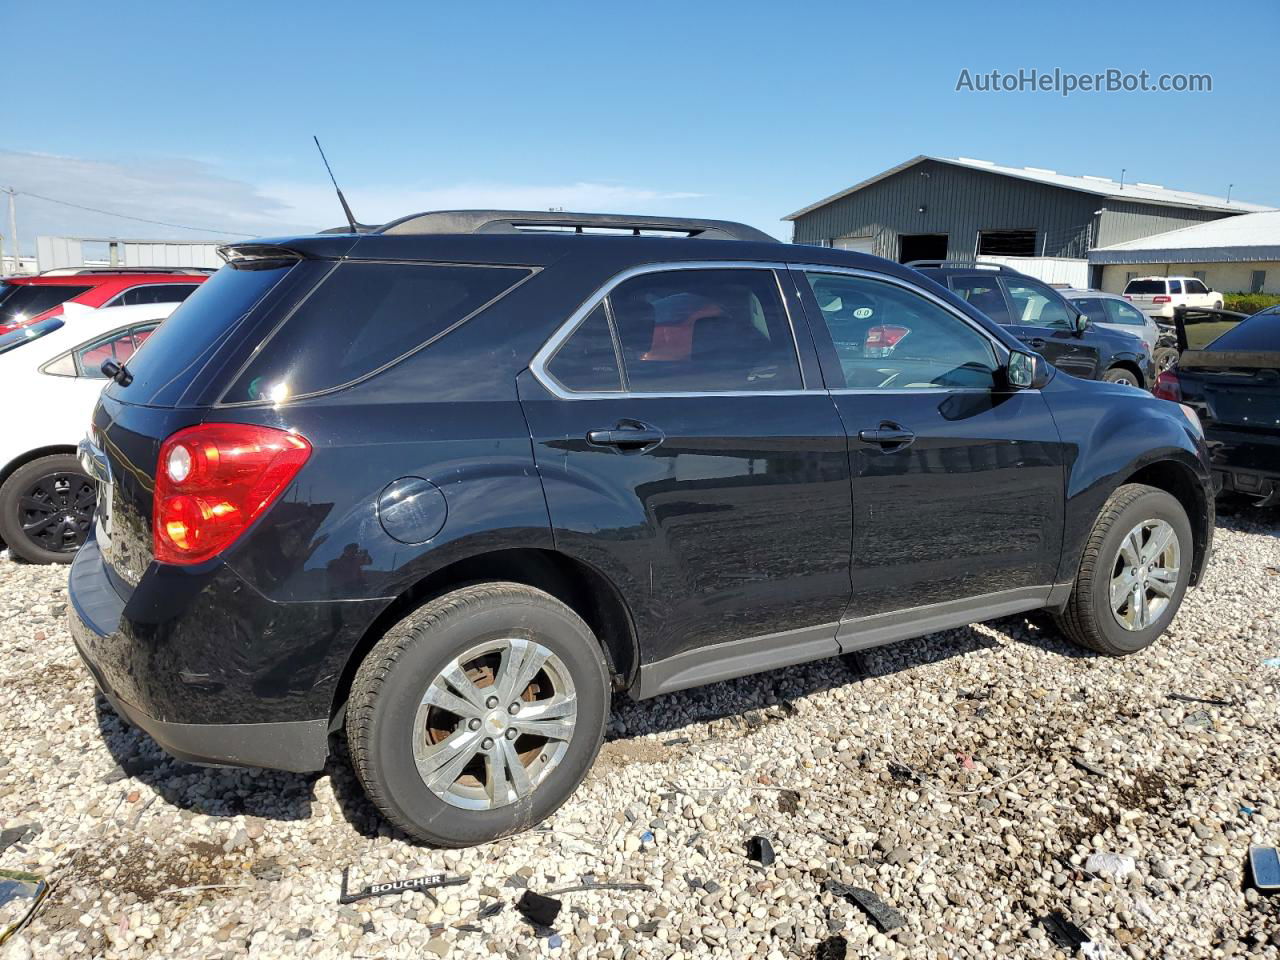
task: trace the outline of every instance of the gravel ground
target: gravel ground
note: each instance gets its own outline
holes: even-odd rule
[[[65,630],[65,570],[0,562],[0,827],[36,824],[39,832],[0,851],[0,867],[33,871],[54,880],[53,890],[29,927],[0,949],[3,960],[32,957],[348,957],[904,957],[1071,956],[1051,939],[1039,918],[1060,910],[1114,957],[1280,956],[1280,902],[1246,887],[1242,867],[1250,843],[1280,844],[1280,670],[1260,662],[1280,655],[1280,512],[1239,507],[1221,517],[1215,558],[1203,587],[1191,592],[1169,634],[1151,650],[1119,662],[1081,653],[1038,620],[1013,618],[646,702],[616,704],[607,743],[589,781],[544,828],[472,850],[441,851],[413,845],[381,823],[341,760],[318,777],[195,768],[169,761],[148,738],[126,727],[96,697]],[[420,891],[339,906],[340,872],[349,866],[352,887],[435,872],[470,875],[466,884],[440,890],[438,906]],[[523,887],[549,893],[590,879],[645,883],[652,889],[568,892],[552,931],[537,932],[511,908]],[[904,925],[881,934],[861,910],[829,889],[833,881],[868,888],[902,913]],[[1085,868],[1095,851],[1128,855],[1135,869],[1120,877]],[[745,857],[745,842],[756,833],[771,838],[778,861],[764,868]],[[1227,704],[1170,699],[1171,692]],[[503,912],[476,917],[495,902]]]

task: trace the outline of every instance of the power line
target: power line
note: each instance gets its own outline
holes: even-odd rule
[[[30,197],[52,203],[102,215],[150,224],[207,233],[211,233],[242,237],[251,237],[255,235],[204,227],[180,224],[128,215],[61,200],[26,191],[14,190],[17,195]]]

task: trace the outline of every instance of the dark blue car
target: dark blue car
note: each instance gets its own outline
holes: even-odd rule
[[[72,565],[70,619],[78,649],[111,704],[178,758],[313,771],[325,765],[330,734],[345,727],[354,767],[376,806],[403,831],[440,845],[474,844],[537,824],[570,796],[596,756],[613,694],[643,698],[1009,614],[1048,607],[1071,639],[1112,656],[1142,650],[1164,631],[1210,555],[1214,508],[1205,444],[1194,412],[1128,387],[1063,376],[964,300],[912,270],[866,255],[777,243],[748,227],[724,222],[484,211],[410,216],[367,233],[297,237],[228,246],[225,265],[123,366],[113,368],[81,455],[102,486],[94,534]]]

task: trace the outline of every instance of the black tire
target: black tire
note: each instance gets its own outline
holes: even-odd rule
[[[1104,381],[1112,383],[1125,383],[1140,388],[1142,387],[1141,378],[1132,371],[1122,367],[1113,367],[1106,371],[1103,377]]]
[[[1153,363],[1158,374],[1175,366],[1179,358],[1179,353],[1176,348],[1170,347],[1157,347],[1153,355]]]
[[[1100,512],[1085,547],[1071,596],[1065,608],[1055,615],[1059,628],[1075,643],[1109,656],[1123,656],[1146,648],[1162,634],[1176,614],[1188,586],[1193,558],[1193,537],[1190,523],[1182,506],[1173,496],[1156,488],[1139,484],[1125,484],[1115,491]],[[1128,630],[1117,621],[1110,604],[1110,586],[1122,541],[1133,528],[1145,520],[1164,520],[1172,527],[1178,541],[1180,556],[1178,577],[1172,596],[1162,612],[1143,630]]]
[[[346,716],[346,729],[352,765],[370,799],[389,822],[412,837],[443,847],[470,846],[522,831],[545,819],[573,794],[592,765],[602,741],[610,703],[609,674],[601,646],[588,626],[568,607],[542,591],[521,584],[498,582],[466,586],[436,599],[415,610],[389,630],[364,659],[354,678]],[[577,716],[565,754],[527,798],[488,810],[462,809],[432,792],[418,773],[413,751],[417,712],[428,685],[449,662],[490,638],[514,635],[539,642],[557,656],[572,678],[577,700]]]
[[[70,563],[87,536],[92,520],[96,491],[93,480],[84,473],[76,457],[70,454],[57,454],[39,458],[23,465],[13,472],[0,488],[0,538],[15,555],[35,564]],[[74,522],[59,518],[44,528],[45,539],[25,529],[39,513],[30,509],[27,497],[54,506],[53,515],[65,509],[63,516],[73,516]],[[64,484],[70,485],[65,493],[60,491]]]

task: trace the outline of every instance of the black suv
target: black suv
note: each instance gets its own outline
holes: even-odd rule
[[[946,287],[1002,326],[1065,373],[1078,377],[1125,384],[1151,390],[1156,375],[1151,356],[1140,339],[1125,333],[1093,326],[1079,309],[1048,284],[999,264],[959,261],[918,261],[907,264]]]
[[[1142,650],[1164,630],[1210,554],[1214,505],[1203,439],[1194,413],[1130,388],[1060,376],[1000,326],[918,272],[864,254],[781,244],[747,227],[719,222],[488,212],[413,215],[364,234],[306,236],[226,247],[226,262],[113,377],[97,406],[81,458],[102,484],[94,533],[71,567],[69,622],[81,655],[114,708],[176,756],[199,762],[318,771],[327,761],[330,734],[345,728],[354,767],[376,806],[402,831],[441,845],[469,845],[537,824],[571,794],[595,758],[614,692],[642,698],[1037,608],[1054,610],[1070,638],[1112,656]]]

